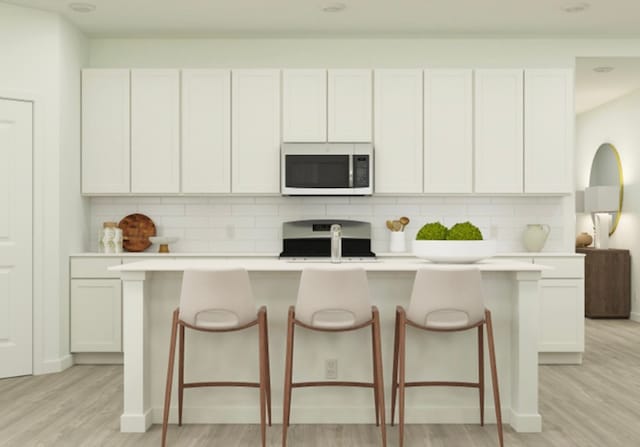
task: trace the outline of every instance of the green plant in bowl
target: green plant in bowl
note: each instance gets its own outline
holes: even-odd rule
[[[446,235],[446,240],[483,240],[482,234],[479,228],[467,221],[467,222],[458,223],[452,226],[448,231]]]
[[[418,232],[416,236],[416,240],[443,240],[447,239],[447,235],[448,231],[446,227],[439,222],[432,222],[424,225]]]

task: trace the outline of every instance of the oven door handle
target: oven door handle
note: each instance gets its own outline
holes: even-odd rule
[[[349,188],[353,188],[354,186],[354,155],[350,155],[348,156],[349,160],[349,179],[348,184]]]

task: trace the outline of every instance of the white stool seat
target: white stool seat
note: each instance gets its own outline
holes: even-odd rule
[[[355,325],[355,315],[349,311],[338,309],[333,310],[324,310],[316,311],[312,316],[311,322],[313,327],[332,329],[346,329]]]
[[[222,309],[211,309],[207,310],[202,310],[195,315],[195,326],[200,328],[211,329],[230,329],[239,326],[239,320],[238,315],[234,312]]]

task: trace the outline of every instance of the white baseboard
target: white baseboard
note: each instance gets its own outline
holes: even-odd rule
[[[123,364],[123,353],[74,353],[74,363],[79,365],[82,364],[92,364],[96,365],[101,364]]]
[[[538,364],[555,365],[553,364],[562,365],[578,365],[582,364],[583,354],[579,352],[568,353],[564,352],[539,352],[538,357]]]
[[[69,354],[57,359],[44,361],[41,366],[41,369],[38,370],[37,374],[44,374],[57,373],[65,370],[69,368],[73,365],[73,357]]]
[[[630,315],[630,320],[637,322],[640,322],[640,312],[631,312]]]
[[[375,416],[372,407],[295,407],[291,408],[291,424],[375,424]],[[183,422],[188,423],[252,424],[259,424],[259,406],[247,407],[231,407],[225,406],[206,408],[184,406],[183,411]],[[439,424],[479,424],[479,408],[475,407],[407,407],[405,411],[405,422],[409,424],[424,424],[428,423]],[[485,423],[496,423],[494,406],[485,406]],[[155,406],[152,410],[152,421],[156,424],[162,423],[163,408]],[[282,406],[272,406],[273,423],[282,423]],[[530,429],[535,428],[536,421],[531,422],[528,418],[518,416],[520,425]],[[177,406],[172,406],[169,418],[169,423],[177,423]],[[509,423],[512,413],[509,407],[503,409],[503,422]],[[390,409],[387,408],[387,422],[390,416]]]

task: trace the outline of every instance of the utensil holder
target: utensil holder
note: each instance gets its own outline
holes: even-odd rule
[[[406,248],[405,233],[401,231],[394,231],[390,233],[390,252],[398,253],[401,252],[405,252]]]

